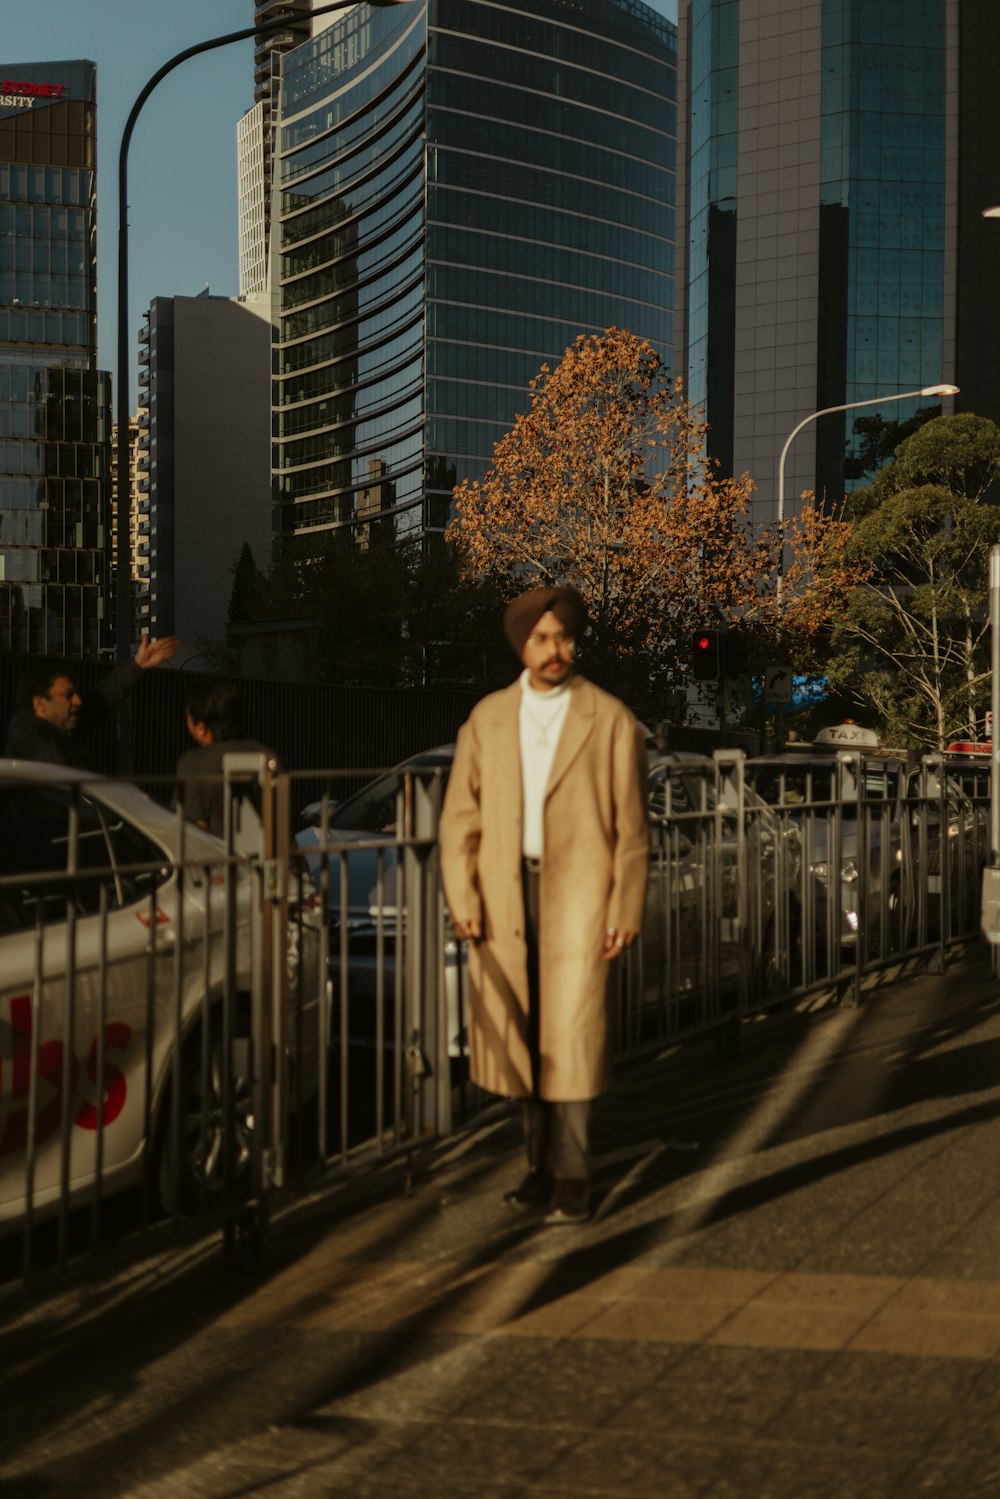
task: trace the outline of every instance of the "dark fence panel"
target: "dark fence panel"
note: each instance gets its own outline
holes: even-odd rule
[[[332,767],[345,770],[385,768],[423,750],[454,741],[458,729],[481,694],[468,690],[316,685],[213,677],[213,684],[232,679],[242,698],[245,735],[262,741],[277,754],[285,769]],[[132,767],[134,777],[172,775],[179,755],[191,746],[184,720],[185,703],[195,687],[206,680],[203,674],[158,667],[145,672],[130,695]],[[29,665],[48,664],[44,658],[0,653],[0,726],[4,735],[14,707],[18,678]],[[115,769],[116,724],[112,719],[86,739],[86,752],[92,769],[112,775]],[[68,667],[83,696],[111,669],[75,660]]]

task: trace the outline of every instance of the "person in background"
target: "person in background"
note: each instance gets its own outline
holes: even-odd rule
[[[592,1100],[605,1088],[609,1067],[608,977],[611,965],[633,941],[641,923],[649,864],[645,735],[626,705],[586,680],[574,667],[575,645],[587,622],[583,598],[570,587],[538,587],[517,598],[505,611],[505,632],[524,668],[518,681],[478,703],[459,734],[440,825],[441,874],[456,933],[470,943],[470,1072],[477,1085],[498,1095],[520,1098],[528,1171],[521,1183],[504,1196],[511,1208],[545,1208],[549,1224],[578,1224],[589,1217],[591,1160],[589,1126]]]
[[[271,754],[270,750],[258,741],[242,737],[242,716],[239,692],[231,683],[220,683],[195,692],[188,700],[185,717],[187,730],[196,746],[180,756],[177,764],[178,796],[186,818],[219,837],[224,835],[225,803],[222,756],[227,753],[242,752]]]
[[[131,690],[144,672],[174,657],[180,645],[175,637],[153,640],[143,636],[133,660],[116,669],[81,698],[67,664],[54,662],[29,668],[19,680],[14,713],[9,723],[6,747],[7,757],[36,761],[85,770],[90,768],[81,741],[96,729]]]

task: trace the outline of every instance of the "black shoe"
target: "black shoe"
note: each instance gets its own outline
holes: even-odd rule
[[[552,1199],[545,1217],[546,1225],[572,1225],[586,1222],[590,1216],[590,1209],[588,1184],[585,1180],[573,1179],[557,1179],[554,1184]]]
[[[549,1201],[553,1190],[553,1182],[550,1172],[544,1169],[530,1169],[518,1186],[504,1194],[503,1201],[511,1208],[544,1207]]]

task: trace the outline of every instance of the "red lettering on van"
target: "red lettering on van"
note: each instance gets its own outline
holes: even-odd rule
[[[41,1144],[57,1130],[60,1122],[62,1082],[65,1050],[62,1040],[51,1040],[40,1044],[38,1058],[38,1089],[39,1103],[35,1123],[35,1145]],[[32,1040],[31,995],[20,995],[11,999],[11,1100],[27,1099],[29,1095]],[[0,1136],[0,1157],[26,1148],[28,1135],[28,1110],[26,1101],[23,1106],[9,1111]],[[71,1061],[71,1088],[75,1090],[79,1065],[74,1055]],[[0,1098],[3,1090],[2,1058],[0,1058]]]
[[[103,1086],[100,1090],[104,1126],[109,1125],[118,1117],[124,1106],[127,1093],[127,1083],[124,1075],[120,1069],[107,1061],[105,1057]],[[110,1022],[105,1027],[105,1049],[124,1051],[132,1034],[131,1028],[122,1022]],[[75,1116],[75,1122],[79,1127],[90,1130],[97,1129],[97,1109],[94,1103],[87,1102],[82,1105]],[[87,1071],[90,1082],[98,1084],[98,1036],[92,1041],[87,1062]]]

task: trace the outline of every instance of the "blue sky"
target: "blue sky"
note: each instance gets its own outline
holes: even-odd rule
[[[145,105],[134,132],[129,153],[129,263],[133,393],[138,329],[153,296],[195,295],[207,285],[214,294],[233,295],[238,291],[235,130],[238,119],[253,102],[253,49],[250,41],[228,46],[184,62],[159,85]],[[102,368],[115,370],[117,326],[117,173],[121,132],[133,103],[150,76],[178,52],[202,40],[253,25],[254,0],[27,0],[27,4],[4,0],[0,64],[7,70],[12,64],[88,58],[98,64],[99,357]],[[676,0],[650,0],[654,8],[676,20]]]

